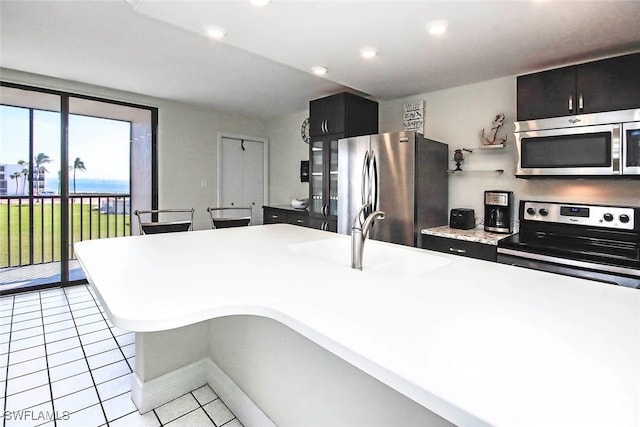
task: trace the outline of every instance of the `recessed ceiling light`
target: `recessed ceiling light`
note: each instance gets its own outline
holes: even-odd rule
[[[265,6],[269,4],[270,2],[270,0],[251,0],[251,4],[252,4],[255,6]]]
[[[373,48],[369,47],[364,48],[360,49],[360,53],[363,58],[365,58],[369,59],[375,57],[377,54],[377,50]]]
[[[227,32],[223,29],[219,27],[210,27],[207,31],[207,35],[211,38],[217,40],[219,40],[225,37],[226,33]]]
[[[447,30],[449,26],[449,23],[445,20],[435,20],[437,21],[432,21],[427,24],[426,27],[429,33],[436,36],[444,34]]]
[[[320,66],[315,66],[311,68],[311,69],[313,73],[314,74],[318,76],[323,76],[327,74],[328,70],[326,67]]]

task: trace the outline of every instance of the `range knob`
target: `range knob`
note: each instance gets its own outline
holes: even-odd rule
[[[548,211],[547,209],[543,208],[542,207],[539,211],[540,215],[543,216],[547,216],[549,212]]]
[[[621,214],[619,217],[620,222],[624,223],[628,223],[630,220],[629,216],[626,214]]]
[[[528,207],[526,211],[527,213],[527,214],[531,215],[535,215],[536,211],[533,207]]]
[[[614,218],[612,214],[608,213],[605,213],[603,216],[603,217],[606,222],[609,222],[613,221]]]

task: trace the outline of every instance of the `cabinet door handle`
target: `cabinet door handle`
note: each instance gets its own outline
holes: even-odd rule
[[[465,254],[466,252],[467,251],[463,249],[459,249],[451,247],[450,246],[449,251],[452,252],[461,254]]]
[[[274,219],[278,219],[278,215],[271,215],[271,218]]]
[[[573,112],[573,96],[571,95],[569,95],[568,102],[568,108],[569,112]]]
[[[578,107],[579,111],[583,111],[584,105],[583,95],[581,93],[579,96],[578,103]]]
[[[304,221],[300,219],[298,219],[296,221],[298,224],[302,224]]]

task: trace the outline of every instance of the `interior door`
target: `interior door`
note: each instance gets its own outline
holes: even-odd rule
[[[265,166],[267,152],[264,141],[224,136],[220,138],[219,175],[219,207],[235,206],[240,207],[252,206],[252,224],[257,225],[263,223],[262,212],[262,207],[266,202],[266,191]]]

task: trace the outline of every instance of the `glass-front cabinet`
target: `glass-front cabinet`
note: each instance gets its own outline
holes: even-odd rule
[[[310,155],[310,177],[309,181],[311,198],[309,207],[309,211],[321,215],[323,214],[324,199],[324,173],[323,171],[325,162],[324,161],[324,151],[323,149],[324,141],[320,140],[311,142]]]
[[[329,230],[337,220],[338,188],[338,136],[333,137],[327,137],[320,139],[312,139],[310,146],[310,198],[309,211],[312,216],[322,219],[319,228]]]
[[[328,180],[329,178],[329,188],[328,192],[329,196],[329,216],[337,216],[338,194],[338,142],[337,137],[329,141],[328,159],[329,169]]]
[[[309,219],[308,226],[328,231],[337,231],[337,215],[339,198],[338,189],[338,140],[342,138],[361,135],[374,134],[378,132],[378,103],[374,101],[349,93],[344,92],[311,101],[309,105],[310,117],[310,125],[309,132],[311,139],[309,147],[310,170],[309,189]]]

